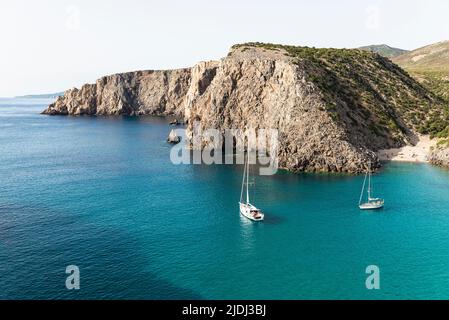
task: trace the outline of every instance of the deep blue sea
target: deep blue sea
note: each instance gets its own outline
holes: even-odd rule
[[[331,174],[292,174],[281,172],[274,176],[256,176],[255,203],[266,212],[266,221],[256,224],[240,217],[238,207],[243,166],[221,165],[173,165],[169,158],[170,146],[165,142],[170,128],[164,118],[52,117],[38,114],[49,101],[39,100],[4,100],[0,101],[0,299],[354,299],[449,299],[449,172],[426,164],[387,163],[374,178],[376,193],[386,199],[385,209],[377,212],[361,212],[357,205],[363,177]],[[76,264],[80,269],[80,290],[67,290],[65,267]],[[365,267],[376,264],[380,270],[380,290],[367,290]]]

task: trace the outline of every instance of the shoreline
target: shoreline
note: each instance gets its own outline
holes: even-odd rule
[[[391,161],[406,162],[425,163],[429,163],[429,154],[432,147],[436,145],[438,139],[433,139],[431,140],[429,135],[419,135],[417,144],[415,146],[411,145],[408,145],[401,148],[396,148],[379,150],[377,153],[380,161]]]

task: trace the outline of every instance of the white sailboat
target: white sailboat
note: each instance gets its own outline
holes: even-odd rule
[[[250,176],[249,169],[249,151],[247,154],[247,158],[245,162],[243,177],[239,207],[241,215],[251,220],[256,221],[264,221],[264,215],[261,210],[256,207],[250,203],[249,194],[249,174]],[[246,203],[243,199],[243,194],[245,189],[246,184]]]
[[[373,198],[372,195],[371,174],[371,163],[370,161],[369,167],[365,175],[365,177],[359,201],[359,208],[362,210],[373,210],[382,208],[384,205],[384,200],[380,198]],[[368,197],[366,202],[362,203],[363,195],[365,188],[367,178],[368,176],[368,187],[367,191]]]

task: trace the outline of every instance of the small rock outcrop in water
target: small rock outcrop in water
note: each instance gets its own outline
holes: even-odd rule
[[[171,130],[171,131],[167,139],[167,142],[172,144],[176,144],[180,142],[181,140],[182,139],[178,136],[176,134],[174,130]]]
[[[432,125],[432,121],[444,121],[441,103],[429,92],[389,60],[377,54],[360,50],[307,48],[254,43],[234,46],[228,56],[219,61],[202,62],[189,69],[166,71],[142,71],[103,77],[94,84],[70,90],[47,108],[43,113],[53,115],[170,115],[184,119],[188,125],[187,134],[191,133],[193,122],[199,122],[203,129],[216,128],[222,132],[228,128],[279,129],[279,166],[292,171],[323,171],[356,173],[364,171],[369,160],[377,162],[376,150],[403,146],[416,138],[415,133]]]

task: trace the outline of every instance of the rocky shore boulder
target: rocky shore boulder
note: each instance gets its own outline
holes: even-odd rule
[[[444,167],[449,168],[449,145],[445,143],[441,143],[441,144],[436,146],[431,149],[429,156],[429,162],[435,165],[441,166]]]
[[[172,144],[176,144],[180,142],[181,142],[181,137],[177,136],[174,130],[171,130],[171,131],[167,139],[167,142]]]

